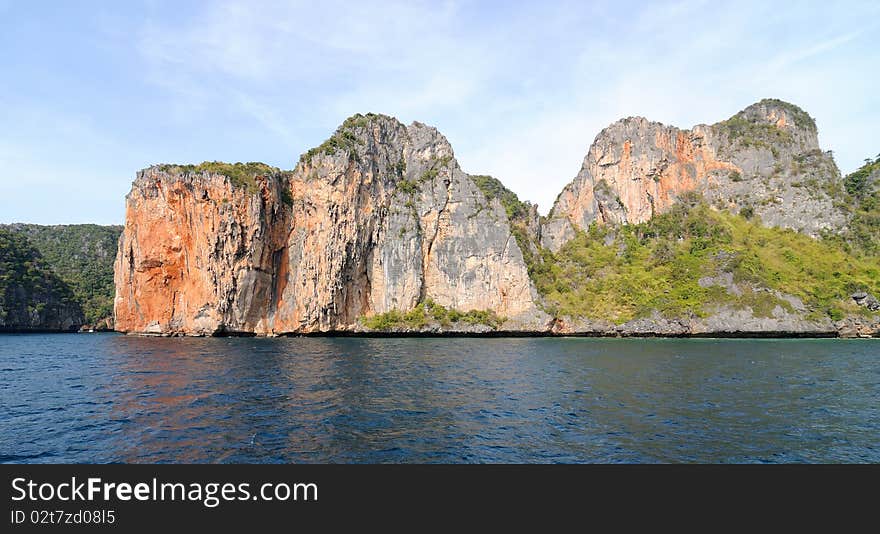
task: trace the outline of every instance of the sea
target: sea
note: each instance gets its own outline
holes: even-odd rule
[[[0,336],[0,463],[812,463],[880,463],[880,340],[800,339],[410,338],[306,337],[258,338],[148,338],[107,333],[77,334],[10,334]]]

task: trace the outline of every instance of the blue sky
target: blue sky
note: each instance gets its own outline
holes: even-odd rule
[[[465,172],[492,174],[546,213],[560,189],[575,176],[596,133],[616,119],[634,114],[683,127],[722,120],[763,97],[777,97],[800,105],[818,120],[821,147],[832,150],[843,172],[855,170],[865,158],[880,152],[880,2],[857,2],[547,2],[276,2],[56,1],[0,0],[0,222],[69,223],[122,223],[125,196],[138,169],[160,162],[261,161],[291,169],[302,152],[321,143],[351,113],[372,111],[435,125],[448,137]]]

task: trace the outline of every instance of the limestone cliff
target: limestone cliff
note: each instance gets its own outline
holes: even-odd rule
[[[349,118],[325,143],[303,155],[292,173],[266,167],[217,165],[153,167],[140,172],[127,199],[126,220],[116,263],[116,327],[125,332],[204,335],[226,333],[281,334],[360,330],[362,318],[394,310],[408,311],[425,299],[454,310],[487,310],[507,319],[502,329],[539,328],[550,319],[535,304],[537,295],[501,203],[488,200],[457,163],[448,141],[435,129],[416,122],[408,127],[389,117],[371,114]]]
[[[815,122],[797,106],[766,99],[722,122],[683,130],[638,118],[623,119],[602,131],[590,148],[577,178],[563,190],[547,219],[492,177],[462,171],[447,140],[436,129],[417,122],[407,126],[386,115],[355,115],[344,122],[326,142],[302,155],[292,172],[255,163],[154,166],[139,172],[126,201],[126,217],[115,264],[115,320],[119,331],[165,335],[273,335],[336,332],[459,333],[519,332],[570,335],[820,335],[875,336],[879,334],[875,178],[873,164],[842,180],[830,154],[819,151]]]
[[[665,212],[684,192],[697,191],[718,208],[759,216],[764,225],[790,228],[815,236],[824,230],[837,231],[846,223],[844,213],[833,205],[832,192],[842,186],[840,174],[830,154],[819,150],[816,124],[806,112],[788,103],[768,99],[752,105],[729,119],[712,125],[699,125],[688,131],[635,117],[626,118],[604,129],[593,142],[577,176],[560,194],[542,231],[543,245],[555,251],[573,236],[576,228],[585,229],[593,224],[646,222],[655,214]]]
[[[157,166],[140,171],[126,200],[126,223],[120,239],[115,268],[115,314],[117,330],[161,334],[181,333],[198,335],[271,331],[273,298],[278,288],[275,273],[280,270],[291,212],[282,200],[285,179],[277,169],[257,166],[246,185],[239,184],[222,169]]]

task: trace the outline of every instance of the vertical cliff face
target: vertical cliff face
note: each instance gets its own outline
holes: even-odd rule
[[[489,310],[508,319],[509,328],[540,328],[549,318],[534,305],[537,296],[502,205],[487,198],[456,163],[450,144],[435,129],[416,122],[407,127],[390,117],[369,114],[348,119],[323,145],[305,153],[292,173],[269,172],[255,178],[254,187],[237,187],[227,175],[210,171],[152,168],[140,173],[127,199],[127,218],[116,264],[116,320],[119,331],[154,333],[211,334],[226,332],[273,334],[357,330],[363,317],[395,310],[405,311],[428,299],[444,307],[460,310]]]
[[[491,310],[518,325],[539,325],[545,318],[533,303],[537,296],[502,207],[489,202],[458,165],[448,141],[434,128],[416,122],[407,127],[392,118],[375,114],[350,118],[325,144],[304,155],[291,177],[294,216],[289,241],[287,267],[275,325],[276,332],[303,332],[356,329],[360,317],[397,310],[408,310],[428,298],[445,307],[461,310]]]
[[[265,333],[271,330],[275,275],[285,243],[290,211],[282,199],[284,181],[280,174],[266,168],[245,187],[219,172],[166,166],[149,168],[139,173],[126,200],[126,223],[120,240],[115,267],[115,314],[117,330],[146,333],[211,335],[226,332],[246,332]]]
[[[762,100],[727,120],[710,126],[699,125],[688,131],[639,118],[623,119],[603,130],[591,146],[578,175],[560,194],[542,231],[542,243],[554,251],[572,237],[576,228],[585,229],[592,223],[640,223],[666,210],[684,193],[697,190],[718,208],[758,215],[766,225],[791,228],[813,235],[825,230],[836,230],[845,223],[845,217],[833,204],[831,191],[840,187],[840,175],[830,155],[819,150],[816,127],[809,115],[795,106],[776,100]]]

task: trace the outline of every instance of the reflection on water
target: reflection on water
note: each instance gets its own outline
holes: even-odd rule
[[[550,338],[478,339],[257,338],[177,339],[70,334],[0,336],[0,462],[852,462],[880,462],[880,344],[870,340],[764,340],[554,339]]]

